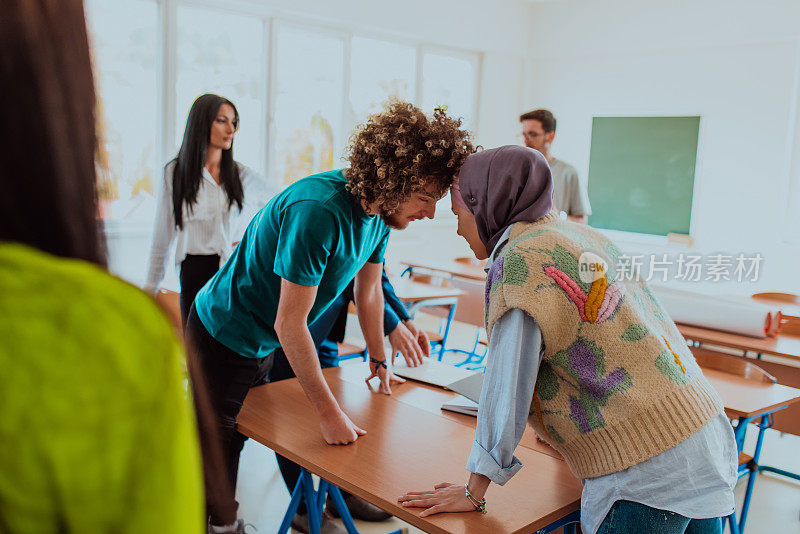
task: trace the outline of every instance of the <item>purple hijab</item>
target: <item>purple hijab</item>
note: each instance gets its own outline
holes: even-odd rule
[[[550,167],[542,154],[535,150],[518,146],[508,145],[483,151],[468,156],[451,191],[456,202],[462,201],[475,217],[479,236],[490,255],[505,229],[517,222],[533,222],[551,211],[553,187]]]

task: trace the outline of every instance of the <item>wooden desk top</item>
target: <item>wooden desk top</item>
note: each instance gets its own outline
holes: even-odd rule
[[[758,338],[719,331],[700,327],[677,324],[678,329],[684,337],[695,341],[742,350],[757,352],[765,354],[800,360],[800,337],[787,335],[782,335],[772,338]]]
[[[470,427],[474,432],[477,422],[477,417],[440,409],[443,404],[459,396],[457,393],[424,383],[408,380],[403,384],[392,388],[394,398],[399,401]],[[553,448],[537,439],[535,433],[531,427],[527,426],[520,445],[558,459],[563,459],[561,455]],[[343,380],[355,384],[363,384],[366,376],[366,365],[350,364],[340,367],[339,377]]]
[[[430,299],[458,297],[466,293],[462,290],[451,287],[440,287],[416,282],[403,278],[393,278],[391,281],[397,296],[400,300],[406,303],[412,303]]]
[[[703,373],[722,398],[725,408],[726,415],[730,417],[751,417],[763,414],[781,405],[787,405],[800,401],[800,389],[790,387],[777,384],[769,384],[748,379],[713,369],[703,369]]]
[[[412,261],[400,261],[402,265],[427,269],[444,273],[454,276],[483,282],[486,278],[486,274],[482,267],[467,264],[454,261],[446,261],[426,260],[420,261],[414,260]]]
[[[578,509],[580,505],[581,484],[571,473],[565,462],[526,448],[518,448],[517,455],[525,467],[504,486],[491,485],[486,495],[489,513],[442,514],[426,518],[419,518],[420,509],[409,509],[398,506],[397,499],[404,491],[421,490],[443,481],[461,483],[466,480],[465,464],[475,435],[472,428],[397,400],[396,396],[388,396],[371,392],[362,384],[357,385],[340,379],[340,368],[322,371],[334,395],[350,418],[369,433],[352,444],[342,447],[329,446],[322,439],[316,417],[296,378],[251,389],[237,420],[240,431],[345,490],[361,497],[424,531],[439,534],[451,533],[488,534],[529,534]]]

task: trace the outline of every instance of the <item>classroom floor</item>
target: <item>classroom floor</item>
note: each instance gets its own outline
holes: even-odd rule
[[[271,534],[277,532],[289,500],[289,494],[278,471],[274,453],[253,440],[248,440],[242,453],[237,490],[237,498],[240,503],[239,516],[258,529],[257,534]],[[746,534],[776,534],[781,533],[800,534],[800,483],[773,474],[763,473],[757,479],[751,503],[746,529]],[[768,430],[765,436],[761,459],[761,463],[800,473],[800,437]],[[405,527],[410,534],[423,532],[397,519],[379,523],[355,522],[360,533],[367,534],[382,534]],[[471,347],[473,335],[471,328],[456,324],[451,338],[454,346]],[[746,481],[744,477],[736,487],[737,509],[741,507]],[[755,446],[756,432],[754,427],[749,430],[745,451],[752,452]],[[356,333],[348,328],[348,341],[358,342]],[[365,365],[359,361],[351,360],[345,364]],[[453,361],[460,361],[461,355],[446,358]],[[398,496],[405,490],[418,488],[397,488]]]

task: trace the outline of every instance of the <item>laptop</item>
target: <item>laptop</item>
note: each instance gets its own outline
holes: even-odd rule
[[[426,358],[422,365],[415,367],[410,367],[406,366],[404,361],[398,363],[392,367],[392,372],[397,375],[404,378],[437,386],[447,389],[452,389],[450,385],[477,374],[482,375],[481,371],[471,371],[448,364],[432,359]]]
[[[480,398],[484,376],[484,372],[474,372],[476,373],[450,384],[447,388],[459,394],[476,403],[478,403]]]

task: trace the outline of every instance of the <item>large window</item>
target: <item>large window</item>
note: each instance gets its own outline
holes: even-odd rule
[[[156,3],[142,0],[129,0],[125,2],[106,0],[88,0],[87,5],[89,28],[95,66],[95,75],[98,92],[97,120],[100,143],[98,154],[98,174],[101,211],[106,219],[131,220],[148,223],[153,220],[155,209],[154,194],[159,166],[157,149],[159,108],[160,101],[158,87],[159,26],[158,7]]]
[[[438,106],[446,106],[449,115],[464,118],[464,126],[471,129],[475,129],[476,93],[478,70],[478,61],[476,56],[464,54],[453,55],[437,52],[426,52],[423,57],[422,106],[428,113]]]
[[[270,167],[281,184],[288,184],[310,174],[339,167],[343,146],[344,60],[344,40],[339,36],[282,25],[277,29],[274,108],[274,140]]]
[[[420,42],[357,34],[357,27],[314,26],[271,17],[265,5],[244,3],[211,5],[207,0],[86,0],[99,97],[98,122],[102,141],[98,161],[101,196],[114,272],[136,283],[142,280],[163,166],[178,153],[191,103],[202,93],[213,92],[229,98],[239,110],[241,125],[235,139],[235,159],[264,174],[271,186],[284,186],[308,174],[346,166],[342,156],[355,126],[393,97],[407,100],[430,112],[437,105],[446,105],[450,114],[463,117],[467,128],[476,129],[477,89],[480,59],[477,53],[434,47]]]
[[[381,105],[391,98],[397,98],[409,101],[416,101],[416,50],[414,46],[393,42],[355,36],[351,42],[351,71],[349,99],[354,123],[362,122],[369,114],[381,111]]]
[[[265,87],[267,60],[264,49],[264,24],[262,19],[179,5],[177,13],[177,61],[175,121],[175,151],[180,145],[189,111],[194,100],[203,93],[218,93],[233,102],[240,114],[240,128],[235,137],[234,148],[235,159],[261,172],[265,171]]]

